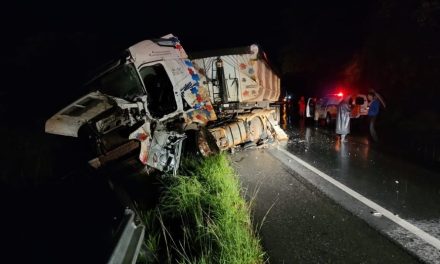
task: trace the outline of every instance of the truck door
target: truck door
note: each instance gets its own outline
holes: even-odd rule
[[[147,92],[147,108],[152,117],[156,119],[160,119],[166,115],[171,114],[178,109],[177,104],[174,93],[174,88],[172,83],[164,67],[161,63],[157,63],[149,65],[143,66],[139,71],[143,82]]]
[[[164,119],[174,116],[175,113],[178,113],[178,107],[175,96],[174,87],[164,66],[161,62],[142,66],[139,71],[141,77],[147,92],[147,98],[146,107],[153,118],[157,120]],[[152,132],[152,141],[149,147],[148,154],[147,165],[165,172],[171,171],[175,174],[177,170],[180,159],[181,146],[185,135],[172,131],[168,131],[164,126],[158,126]]]

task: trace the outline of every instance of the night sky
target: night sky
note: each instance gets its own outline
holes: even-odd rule
[[[232,2],[218,1],[169,1],[165,3],[150,1],[135,4],[116,4],[109,2],[99,5],[74,5],[62,3],[32,3],[25,5],[15,5],[17,16],[13,15],[11,19],[26,32],[19,30],[13,31],[12,46],[18,48],[36,49],[38,47],[29,47],[34,40],[39,45],[51,46],[54,51],[62,45],[66,45],[74,53],[89,53],[85,67],[91,67],[120,50],[144,39],[155,38],[170,33],[179,37],[187,52],[248,45],[254,43],[261,44],[275,68],[282,72],[283,55],[282,51],[294,44],[296,48],[326,57],[330,52],[336,64],[341,63],[360,48],[364,32],[364,27],[370,6],[367,1],[273,1],[260,3],[255,1],[236,1]],[[58,33],[36,33],[32,31],[41,30]],[[77,43],[63,43],[66,38]],[[88,33],[70,33],[84,30]]]
[[[94,69],[111,59],[116,54],[138,41],[162,36],[171,33],[178,36],[187,52],[242,46],[256,43],[261,45],[275,69],[280,73],[284,91],[297,95],[320,96],[341,85],[364,91],[373,88],[390,96],[403,89],[405,96],[396,100],[396,105],[406,103],[414,86],[419,85],[429,91],[427,98],[434,98],[437,85],[434,81],[440,70],[438,44],[440,35],[438,19],[440,15],[438,1],[418,0],[329,1],[315,0],[311,1],[202,1],[146,1],[135,3],[122,2],[90,3],[40,2],[16,4],[10,7],[2,18],[2,24],[8,29],[3,38],[4,61],[7,65],[9,81],[22,89],[4,89],[3,96],[19,96],[28,103],[34,104],[36,98],[41,102],[38,107],[44,117],[77,97],[80,85],[89,78]],[[57,100],[47,100],[53,94],[59,95]],[[16,79],[22,79],[17,85]]]
[[[371,1],[318,1],[273,1],[261,4],[256,1],[214,1],[210,2],[204,1],[147,1],[136,4],[115,4],[110,2],[100,5],[76,5],[49,3],[32,3],[15,6],[17,15],[11,15],[10,19],[23,29],[32,30],[52,30],[66,32],[82,30],[96,32],[107,32],[110,38],[119,39],[119,43],[113,43],[111,46],[126,45],[138,40],[156,37],[171,32],[179,36],[186,47],[191,50],[201,50],[215,48],[231,47],[256,42],[264,46],[272,57],[276,57],[279,50],[289,41],[293,40],[309,44],[315,43],[315,48],[335,49],[358,48]],[[23,36],[21,31],[15,33]]]

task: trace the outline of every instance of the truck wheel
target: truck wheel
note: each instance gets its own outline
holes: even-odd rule
[[[211,134],[206,128],[203,128],[199,130],[190,130],[186,131],[186,138],[183,143],[183,152],[187,155],[195,155],[208,156],[219,153],[219,149],[215,142],[215,140]]]
[[[221,151],[220,150],[216,143],[216,141],[212,134],[205,128],[203,128],[198,131],[197,136],[197,141],[196,141],[198,148],[199,153],[204,156],[209,156],[217,154]]]

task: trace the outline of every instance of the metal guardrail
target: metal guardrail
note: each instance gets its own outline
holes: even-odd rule
[[[145,229],[144,225],[136,223],[136,215],[134,211],[130,209],[126,209],[124,217],[121,224],[120,228],[116,236],[117,241],[108,263],[111,264],[126,264],[130,263],[132,264],[136,263],[137,258],[139,254],[144,237],[144,233]]]

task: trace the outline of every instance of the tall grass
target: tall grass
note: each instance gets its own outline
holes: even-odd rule
[[[145,253],[139,261],[145,263],[240,263],[246,264],[263,263],[265,258],[260,242],[252,227],[249,206],[241,196],[239,183],[226,155],[220,155],[202,159],[183,160],[179,177],[168,177],[164,182],[164,189],[158,206],[154,209],[143,214],[143,218],[146,224],[146,237],[144,245]]]

